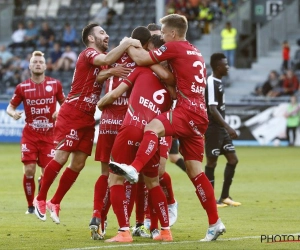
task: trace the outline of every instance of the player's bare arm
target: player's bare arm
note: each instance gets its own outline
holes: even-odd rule
[[[131,68],[125,67],[126,63],[125,64],[121,64],[115,67],[107,69],[108,70],[101,70],[99,74],[97,76],[97,82],[101,83],[105,81],[108,78],[112,76],[120,77],[125,79],[131,71]]]
[[[138,47],[142,47],[140,41],[135,39],[129,38],[123,39],[123,42],[118,46],[111,50],[109,53],[105,54],[101,54],[97,55],[94,59],[94,65],[110,65],[118,60],[129,46]]]
[[[140,66],[146,66],[154,64],[154,63],[148,52],[142,48],[136,48],[132,46],[130,46],[127,50],[127,52],[132,59],[134,61]]]
[[[16,107],[10,104],[9,104],[6,111],[7,111],[7,114],[13,118],[15,120],[19,120],[22,116],[22,114],[23,112],[16,111]]]
[[[174,75],[166,68],[162,66],[159,64],[155,64],[150,66],[151,70],[155,72],[157,74],[161,81],[167,85],[175,86],[176,83]]]
[[[208,107],[212,115],[217,122],[226,129],[231,138],[237,138],[238,136],[235,130],[229,126],[229,124],[224,120],[222,116],[219,112],[217,108],[217,105],[209,105],[209,107]]]
[[[125,92],[129,89],[129,87],[126,83],[122,82],[118,87],[111,91],[106,94],[98,101],[97,106],[99,109],[100,110],[102,111],[105,106],[111,104],[119,97]]]

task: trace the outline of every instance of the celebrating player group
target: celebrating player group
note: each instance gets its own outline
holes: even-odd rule
[[[26,106],[26,126],[22,138],[22,161],[25,167],[24,180],[24,188],[28,203],[27,213],[34,213],[40,220],[45,221],[48,213],[55,223],[60,224],[59,210],[61,201],[78,177],[92,151],[95,127],[94,113],[97,107],[102,111],[95,155],[95,160],[101,162],[101,174],[95,183],[92,213],[89,225],[91,239],[109,242],[133,242],[133,236],[147,237],[157,241],[173,241],[171,226],[177,221],[177,202],[174,196],[171,179],[165,168],[172,142],[179,142],[179,150],[184,160],[183,169],[194,186],[196,195],[208,217],[208,229],[201,241],[214,241],[227,230],[218,215],[217,206],[242,205],[229,197],[229,189],[237,160],[232,146],[226,157],[229,160],[227,174],[230,179],[222,193],[221,199],[216,202],[212,182],[214,178],[212,170],[216,165],[217,155],[207,153],[210,165],[206,166],[206,174],[202,169],[204,151],[211,150],[215,152],[217,146],[212,143],[207,146],[205,142],[205,134],[211,119],[215,119],[215,123],[225,128],[223,132],[230,143],[236,135],[225,121],[222,109],[216,108],[219,104],[207,91],[205,63],[200,51],[185,39],[188,26],[186,16],[171,14],[160,19],[161,26],[150,24],[146,27],[138,26],[133,30],[130,38],[124,38],[118,46],[108,52],[109,36],[101,26],[95,23],[88,24],[82,31],[82,40],[86,47],[79,55],[74,72],[70,93],[65,98],[59,81],[45,76],[45,59],[43,53],[38,51],[34,52],[30,62],[31,78],[19,85],[7,109],[8,114],[17,120],[23,115],[15,110],[22,101]],[[218,85],[228,69],[227,58],[220,53],[212,57],[214,83]],[[117,235],[106,240],[107,215],[111,206],[119,224]],[[47,193],[56,177],[70,157],[70,162],[63,172],[54,196],[47,200]],[[34,176],[36,163],[43,169],[39,193],[35,196]],[[135,204],[136,224],[130,228],[130,218]],[[62,104],[58,114],[55,110],[56,102]],[[212,105],[208,116],[207,104]],[[106,94],[100,99],[103,87]]]

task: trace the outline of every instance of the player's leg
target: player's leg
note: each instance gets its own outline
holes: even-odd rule
[[[89,227],[91,231],[91,239],[95,240],[99,240],[104,238],[104,235],[102,231],[100,226],[102,222],[101,218],[102,216],[102,212],[104,204],[107,199],[110,199],[109,196],[108,178],[109,172],[108,162],[101,162],[101,174],[97,180],[94,186],[94,195],[93,208],[93,212],[92,217],[89,224]]]
[[[136,184],[136,190],[135,203],[136,223],[134,227],[132,227],[132,235],[134,236],[138,236],[148,238],[150,237],[145,226],[144,227],[145,209],[145,205],[146,207],[148,202],[145,199],[145,185],[143,175],[139,175],[139,180]]]
[[[173,240],[169,224],[168,212],[167,201],[162,189],[160,185],[159,184],[159,180],[158,175],[155,177],[153,177],[153,173],[145,172],[144,179],[149,192],[149,198],[151,206],[150,209],[152,210],[154,209],[157,216],[159,220],[161,226],[161,230],[159,232],[157,227],[154,229],[152,223],[151,226],[151,233],[153,240],[166,241],[171,241]]]
[[[165,171],[167,158],[164,158],[168,156],[162,154],[162,149],[160,150],[161,154],[159,168],[159,183],[165,195],[167,200],[169,217],[170,226],[174,225],[177,219],[177,214],[178,214],[177,210],[178,204],[174,197],[172,183],[170,175]]]
[[[116,175],[112,173],[110,173],[109,177],[110,197],[113,210],[117,218],[119,226],[118,234],[114,237],[110,238],[112,239],[105,240],[105,242],[132,242],[133,240],[129,230],[130,220],[128,212],[128,208],[127,201],[124,188],[124,177]]]
[[[170,162],[175,164],[181,169],[185,172],[186,172],[186,167],[183,159],[179,153],[179,150],[178,139],[173,139],[171,148],[169,152],[169,158]]]
[[[202,206],[206,211],[208,217],[209,227],[207,231],[206,235],[203,241],[209,241],[216,240],[219,236],[225,232],[225,226],[221,221],[218,215],[214,190],[211,184],[202,169],[203,152],[204,150],[203,139],[199,136],[180,138],[180,145],[181,151],[183,155],[187,169],[187,174],[192,182],[196,189],[196,194]],[[196,147],[198,150],[194,151]]]
[[[99,132],[106,129],[110,129],[105,127],[103,128],[100,124],[98,138],[96,148],[95,156],[95,160],[101,162],[101,174],[97,180],[94,186],[94,193],[93,210],[92,217],[89,223],[89,227],[91,232],[91,239],[95,240],[104,239],[104,231],[101,229],[105,230],[104,220],[102,222],[102,213],[107,215],[110,204],[104,208],[104,204],[108,204],[108,200],[110,200],[109,193],[110,195],[108,184],[109,167],[108,162],[109,164],[111,150],[115,139],[116,135],[112,134],[104,134]],[[103,219],[106,220],[106,218]]]
[[[222,190],[220,199],[219,201],[228,205],[235,206],[240,206],[241,204],[242,203],[233,200],[230,195],[230,187],[232,183],[232,181],[234,177],[235,171],[238,161],[238,160],[237,156],[235,152],[228,152],[223,155],[226,157],[227,161],[224,172],[224,178]]]
[[[35,189],[35,180],[34,180],[36,169],[36,162],[31,162],[27,161],[29,162],[23,162],[24,164],[23,186],[23,187],[28,206],[28,208],[25,213],[26,214],[34,214],[34,208],[33,204]]]
[[[223,142],[222,144],[220,153],[224,155],[227,161],[224,171],[224,177],[222,190],[221,195],[219,201],[225,204],[233,206],[238,206],[242,204],[239,202],[233,201],[230,196],[229,191],[235,172],[236,167],[238,163],[238,159],[235,150],[231,137],[228,135],[227,131],[223,130],[222,133]]]
[[[59,218],[60,204],[62,200],[65,195],[69,190],[76,180],[79,175],[80,171],[84,168],[86,160],[88,156],[89,155],[85,153],[80,151],[76,151],[76,152],[71,153],[71,159],[70,164],[65,170],[62,174],[61,178],[60,179],[59,184],[53,198],[48,201],[47,202],[47,210],[50,212],[52,220],[56,223],[59,224],[60,222]]]

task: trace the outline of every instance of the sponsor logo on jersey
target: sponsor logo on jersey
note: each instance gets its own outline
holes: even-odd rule
[[[53,123],[49,122],[49,118],[48,120],[47,118],[43,116],[38,116],[40,117],[36,117],[33,121],[33,122],[28,125],[35,129],[46,129],[53,128]]]
[[[52,86],[47,85],[45,88],[45,89],[47,92],[51,92],[53,90]]]
[[[223,149],[226,151],[234,151],[235,149],[234,145],[230,144],[227,144],[223,146]]]
[[[213,149],[212,151],[212,155],[217,156],[221,155],[220,154],[220,149]]]
[[[167,49],[168,48],[164,45],[163,45],[158,49],[162,52],[165,52]]]
[[[21,147],[21,151],[24,152],[30,152],[30,150],[28,149],[26,144],[22,144]]]
[[[71,129],[70,134],[65,136],[67,137],[67,138],[75,140],[79,140],[78,134],[77,130]]]
[[[187,55],[193,55],[202,56],[202,54],[200,52],[187,50]]]
[[[52,104],[54,103],[54,96],[50,97],[52,98],[48,98],[32,99],[28,99],[26,100],[26,104],[29,106],[39,105]],[[51,87],[52,88],[51,86],[47,86],[47,87]]]

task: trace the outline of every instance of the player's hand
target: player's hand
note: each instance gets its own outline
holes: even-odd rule
[[[115,67],[110,69],[113,76],[119,77],[124,79],[127,78],[128,74],[130,73],[132,69],[127,67],[126,68],[126,63],[122,64],[119,64],[119,65]]]
[[[142,48],[142,46],[139,40],[131,38],[125,37],[121,40],[120,44],[125,43],[129,46],[127,47],[132,46],[133,46],[137,48]]]
[[[12,117],[13,117],[14,120],[18,120],[22,117],[22,113],[24,112],[21,112],[15,111]]]
[[[56,119],[58,115],[58,112],[56,110],[52,115],[53,120],[57,120]]]
[[[234,139],[238,137],[237,132],[233,129],[231,127],[227,127],[226,129],[231,138]]]

